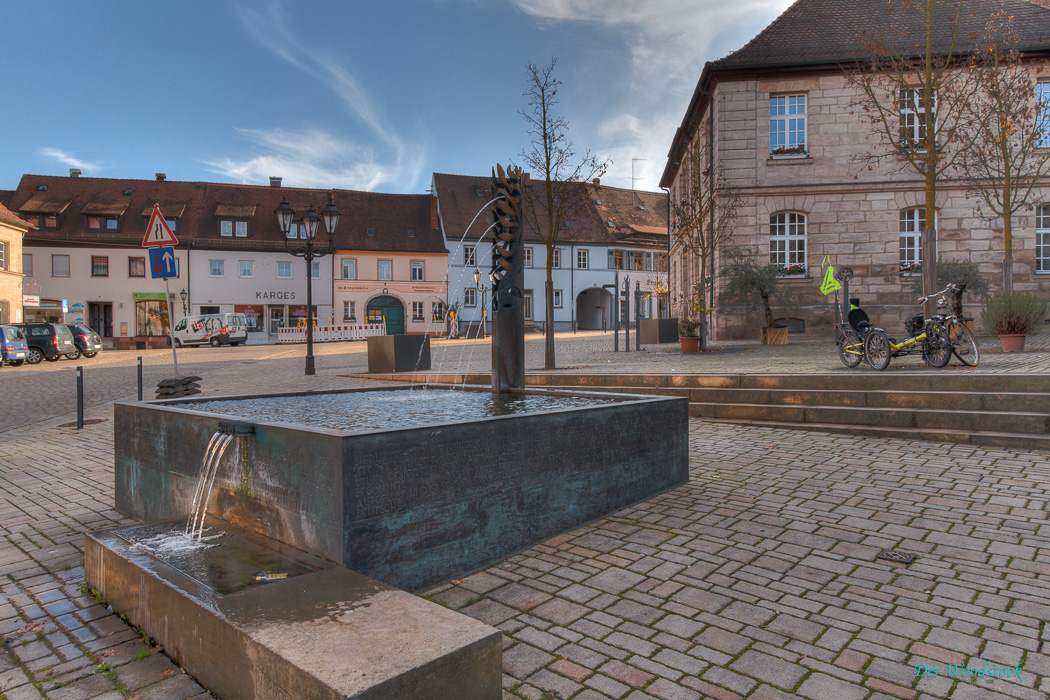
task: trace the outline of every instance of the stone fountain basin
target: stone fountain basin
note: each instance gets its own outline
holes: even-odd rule
[[[389,698],[432,698],[436,700],[491,700],[501,695],[501,633],[488,625],[372,579],[210,518],[208,532],[222,531],[224,543],[215,549],[216,561],[227,556],[225,549],[243,544],[262,554],[270,573],[299,573],[286,579],[243,586],[224,594],[213,588],[215,578],[195,567],[194,577],[141,547],[140,531],[166,524],[136,525],[89,533],[85,541],[86,576],[106,601],[162,646],[164,652],[218,697],[234,699],[347,698],[374,700]],[[185,528],[184,518],[170,524],[179,531]]]
[[[307,425],[254,419],[255,434],[241,439],[239,452],[231,448],[219,470],[208,513],[412,593],[465,576],[553,536],[578,527],[687,482],[688,473],[686,398],[537,391],[520,393],[594,397],[604,403],[569,409],[366,431],[338,430]],[[115,404],[115,498],[117,511],[139,521],[154,521],[186,516],[206,446],[222,421],[244,419],[237,415],[203,411],[200,398]],[[343,391],[311,393],[314,400]],[[262,395],[220,398],[255,399]]]

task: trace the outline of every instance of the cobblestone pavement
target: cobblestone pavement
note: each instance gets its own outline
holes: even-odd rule
[[[504,630],[504,697],[771,698],[800,697],[818,700],[1047,698],[1050,693],[1050,528],[1045,507],[1050,480],[1047,453],[692,422],[690,431],[691,479],[687,485],[531,549],[484,571],[430,593],[433,598]],[[113,510],[112,399],[134,399],[134,357],[142,354],[150,376],[169,376],[164,350],[105,354],[83,363],[100,388],[88,402],[87,419],[100,420],[79,431],[61,425],[70,421],[69,362],[0,370],[0,382],[11,395],[43,394],[40,411],[0,431],[0,698],[208,698],[199,686],[138,633],[83,592],[83,532],[128,521]],[[580,372],[783,372],[844,371],[829,342],[803,341],[773,349],[746,342],[716,343],[717,351],[685,358],[668,345],[633,353],[611,353],[611,334],[560,335],[559,364]],[[318,376],[302,377],[302,346],[265,346],[181,351],[180,369],[198,374],[208,394],[341,388],[375,383],[336,376],[365,370],[364,344],[317,345]],[[488,347],[461,340],[434,342],[435,369],[482,371],[488,366]],[[1045,372],[1050,366],[1045,340],[1021,355],[986,354],[977,372]],[[1021,666],[1021,677],[960,678],[961,668],[1003,669]],[[917,553],[919,559],[907,565],[874,559],[886,547]],[[539,368],[542,349],[537,336],[529,336],[526,364]],[[887,371],[926,371],[914,358],[900,358]]]

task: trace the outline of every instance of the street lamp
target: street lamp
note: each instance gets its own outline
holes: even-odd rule
[[[477,267],[473,275],[477,291],[481,292],[481,302],[482,316],[480,333],[478,337],[485,338],[487,333],[486,314],[487,310],[485,300],[486,287],[481,284],[481,273],[480,268]]]
[[[305,362],[305,375],[315,375],[315,368],[313,350],[312,281],[312,261],[334,252],[334,233],[341,214],[334,204],[334,193],[330,193],[329,203],[324,207],[319,216],[312,203],[307,211],[302,214],[300,218],[304,239],[300,242],[300,238],[296,236],[297,246],[294,250],[289,244],[289,236],[295,213],[285,197],[275,210],[281,232],[284,237],[287,252],[294,256],[304,258],[306,265],[307,295],[307,321],[306,328],[307,350]],[[323,218],[329,240],[327,250],[315,250],[314,245],[318,225]]]
[[[184,317],[188,312],[188,307],[187,305],[188,295],[187,291],[184,287],[180,294],[180,298],[182,302]]]

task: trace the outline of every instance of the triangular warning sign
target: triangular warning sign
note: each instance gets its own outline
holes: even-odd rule
[[[170,246],[178,245],[178,241],[167,222],[161,213],[158,204],[155,203],[153,211],[150,218],[142,244],[143,248]]]
[[[834,267],[829,264],[826,270],[819,290],[825,295],[827,295],[842,288],[842,285],[834,278]]]

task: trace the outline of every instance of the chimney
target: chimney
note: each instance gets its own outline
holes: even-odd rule
[[[156,180],[157,181],[165,181],[166,179],[166,174],[164,173],[159,172],[155,174]]]
[[[600,178],[597,178],[597,177],[593,179],[593,185],[597,187],[598,186],[600,186]]]
[[[270,176],[269,179],[270,183],[270,187],[279,188],[282,186],[282,177],[274,176]]]
[[[432,229],[438,229],[440,226],[440,222],[438,208],[438,201],[437,197],[432,195],[431,199],[430,216],[430,220]]]
[[[82,173],[81,169],[77,168],[70,168],[69,173],[71,178],[79,178]]]
[[[529,184],[530,180],[530,173],[526,172],[524,172],[521,176],[521,185],[525,185]]]

